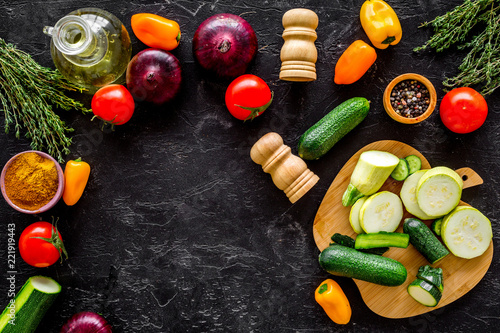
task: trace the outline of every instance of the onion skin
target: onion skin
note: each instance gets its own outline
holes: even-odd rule
[[[95,313],[91,312],[80,312],[72,316],[62,327],[60,333],[112,333],[112,328],[103,317]]]
[[[250,24],[245,20],[239,16],[232,14],[224,13],[212,16],[202,22],[196,31],[193,40],[193,52],[197,61],[203,68],[216,74],[217,76],[225,78],[233,78],[244,74],[257,52],[258,43],[256,35]]]
[[[126,73],[126,84],[128,89],[134,98],[139,101],[145,101],[160,105],[165,103],[173,99],[179,91],[182,83],[181,66],[179,60],[169,52],[159,49],[150,48],[142,51],[135,55],[131,60],[128,65]]]

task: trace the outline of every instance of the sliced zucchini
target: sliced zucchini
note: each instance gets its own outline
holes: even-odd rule
[[[407,289],[409,295],[422,305],[430,307],[435,307],[439,302],[442,296],[442,292],[434,285],[422,279],[418,278],[410,284]]]
[[[416,276],[419,278],[424,280],[436,286],[442,293],[444,288],[443,283],[443,272],[442,268],[435,268],[428,265],[425,265],[420,267]]]
[[[407,248],[409,244],[409,235],[404,233],[386,232],[378,232],[380,233],[361,234],[356,237],[354,249],[366,249],[384,247],[390,247]]]
[[[459,206],[449,214],[443,218],[441,229],[441,235],[444,242],[447,247],[455,256],[468,259],[480,256],[487,250],[492,239],[492,229],[490,220],[478,210],[472,207],[466,206]]]
[[[403,203],[407,211],[411,214],[420,219],[425,220],[429,220],[435,218],[424,213],[420,208],[417,202],[416,191],[418,183],[420,179],[428,170],[421,170],[412,174],[405,180],[401,189],[400,196]]]
[[[410,175],[408,162],[404,159],[399,159],[399,162],[395,169],[392,172],[390,176],[395,180],[399,181],[403,181]]]
[[[393,232],[398,228],[403,216],[403,205],[398,195],[388,191],[383,191],[372,195],[365,201],[360,210],[359,216],[361,228],[367,233],[376,233],[382,231]]]
[[[407,162],[409,167],[409,171],[410,175],[416,172],[417,171],[421,170],[422,164],[421,160],[418,156],[414,155],[410,155],[404,158]]]
[[[437,262],[449,254],[449,252],[446,248],[437,238],[431,230],[420,220],[413,218],[408,218],[404,220],[403,231],[410,235],[410,243],[432,264]]]
[[[437,236],[441,236],[441,229],[443,218],[438,218],[433,221],[431,225],[431,229]]]
[[[355,245],[355,240],[349,236],[340,234],[339,233],[335,233],[331,238],[331,239],[334,243],[335,244],[345,246],[354,249]],[[378,255],[382,255],[387,251],[390,249],[387,247],[376,247],[378,248],[362,249],[358,250],[365,253],[368,253]]]
[[[452,169],[445,167],[436,167],[427,171],[420,179],[417,185],[416,193],[418,205],[425,214],[438,217],[446,215],[454,209],[458,204],[461,197],[463,185],[463,181],[459,175]]]
[[[359,213],[362,206],[367,199],[369,197],[362,197],[355,202],[350,211],[349,217],[349,221],[351,226],[356,233],[359,234],[364,233],[364,231],[361,226],[359,220]]]

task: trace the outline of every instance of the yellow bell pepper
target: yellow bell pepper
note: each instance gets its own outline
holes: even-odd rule
[[[395,45],[399,43],[402,37],[402,30],[400,22],[394,10],[383,0],[366,0],[361,7],[360,16],[361,24],[364,30],[374,47],[381,49],[385,49],[390,45]]]
[[[315,292],[315,301],[322,306],[324,310],[331,320],[338,324],[347,324],[350,320],[352,312],[349,301],[338,283],[331,279],[327,279],[318,286]]]
[[[63,196],[63,201],[69,206],[76,204],[82,195],[88,181],[90,174],[90,168],[89,164],[83,161],[80,158],[76,160],[71,160],[67,162],[65,167],[64,174],[65,183],[64,187]]]

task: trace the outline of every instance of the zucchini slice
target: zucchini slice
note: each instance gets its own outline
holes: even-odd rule
[[[382,191],[371,196],[365,201],[360,210],[359,216],[361,228],[367,233],[376,233],[382,231],[393,232],[398,228],[403,216],[403,205],[398,195],[388,191]]]
[[[409,235],[411,244],[432,264],[437,262],[449,254],[449,252],[446,248],[437,238],[431,230],[420,220],[413,218],[408,218],[404,220],[403,231]]]
[[[361,234],[356,237],[354,249],[366,249],[384,247],[390,247],[407,248],[409,244],[409,235],[404,233],[386,232],[378,232],[380,233]]]
[[[349,221],[351,226],[356,233],[359,234],[364,233],[364,231],[361,226],[360,224],[359,217],[359,213],[362,206],[367,199],[369,197],[362,197],[355,202],[350,211],[349,217]]]
[[[407,289],[409,295],[422,305],[430,307],[435,307],[440,300],[442,296],[442,292],[434,285],[422,279],[418,278],[410,284]]]
[[[472,207],[466,206],[459,206],[449,214],[443,218],[441,229],[441,235],[444,242],[447,247],[455,256],[468,259],[480,256],[487,250],[492,239],[492,229],[490,220],[478,210]]]
[[[406,159],[400,159],[398,164],[394,170],[392,172],[390,176],[395,180],[398,181],[402,181],[406,179],[409,175],[410,174],[409,167],[408,163]]]
[[[444,288],[443,283],[443,272],[442,268],[435,268],[428,265],[425,265],[420,267],[416,276],[421,279],[426,281],[436,286],[442,293]]]
[[[422,163],[420,158],[418,156],[414,155],[410,155],[404,158],[407,162],[409,167],[409,171],[410,175],[416,172],[417,171],[421,170]]]
[[[438,218],[433,221],[430,228],[437,236],[441,236],[441,229],[443,218]]]
[[[407,211],[411,214],[418,218],[424,220],[428,220],[436,218],[431,216],[430,216],[423,212],[419,206],[417,202],[416,191],[418,183],[420,179],[428,170],[421,170],[412,174],[405,180],[401,189],[400,196],[403,203]]]
[[[459,175],[452,169],[445,167],[436,167],[427,171],[420,179],[417,185],[416,193],[418,205],[425,214],[438,217],[446,215],[458,205],[461,197],[463,185],[463,181]]]
[[[15,297],[14,302],[8,305],[0,316],[0,332],[5,333],[11,332],[14,333],[18,332],[27,333],[34,332],[48,309],[61,291],[61,286],[54,280],[50,278],[42,276],[34,276],[29,278],[20,290]]]

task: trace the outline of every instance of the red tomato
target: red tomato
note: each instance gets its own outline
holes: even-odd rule
[[[462,87],[460,88],[456,88],[447,93],[442,100],[440,106],[440,116],[442,121],[447,128],[456,133],[469,133],[479,128],[485,121],[488,111],[488,106],[483,96],[472,88],[466,87]]]
[[[263,113],[268,108],[272,101],[273,95],[268,85],[260,78],[251,74],[246,74],[236,78],[227,88],[225,96],[225,102],[228,109],[231,114],[238,119],[243,120],[253,119]]]
[[[122,125],[131,119],[135,106],[134,100],[131,94],[123,85],[113,84],[101,88],[95,93],[92,99],[91,105],[94,115],[106,122],[115,125]]]
[[[19,241],[19,249],[21,256],[25,262],[32,266],[39,267],[46,267],[55,263],[60,257],[61,253],[67,254],[62,241],[61,235],[53,225],[47,222],[41,221],[29,225],[21,234]],[[34,237],[41,237],[42,239]]]

